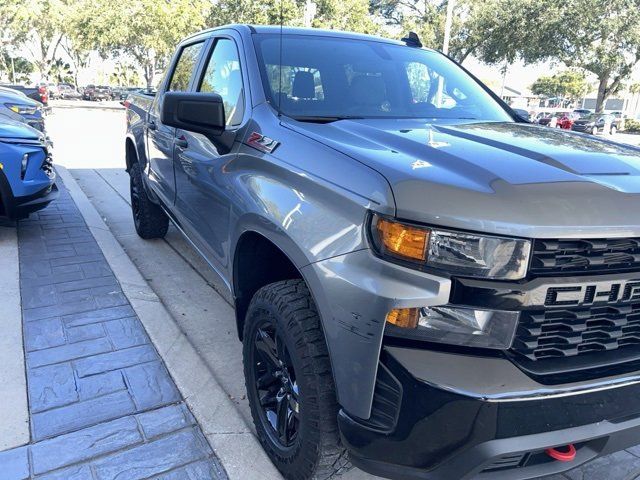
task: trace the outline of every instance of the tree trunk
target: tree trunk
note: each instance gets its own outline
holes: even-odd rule
[[[605,73],[607,74],[602,74],[599,78],[598,90],[597,95],[595,113],[603,113],[606,102],[609,95],[607,87],[609,79],[609,73]]]

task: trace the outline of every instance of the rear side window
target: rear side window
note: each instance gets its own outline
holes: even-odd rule
[[[192,44],[183,48],[181,52],[170,81],[167,91],[186,91],[188,90],[191,77],[197,65],[204,41],[198,43]]]
[[[222,97],[224,105],[226,124],[230,126],[240,125],[244,112],[244,99],[242,78],[237,48],[232,40],[225,38],[221,38],[216,41],[214,49],[209,59],[201,82],[198,89],[199,92],[217,93]]]

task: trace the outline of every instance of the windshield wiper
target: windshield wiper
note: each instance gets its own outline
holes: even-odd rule
[[[341,120],[347,120],[362,119],[365,117],[355,116],[292,116],[293,119],[301,122],[316,123],[329,123]]]

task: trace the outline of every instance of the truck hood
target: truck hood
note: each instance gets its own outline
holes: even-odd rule
[[[505,122],[427,124],[423,120],[343,120],[327,124],[291,122],[288,126],[302,134],[315,139],[378,171],[389,181],[396,201],[396,213],[399,218],[441,226],[535,238],[640,236],[640,149],[587,135],[528,124]]]

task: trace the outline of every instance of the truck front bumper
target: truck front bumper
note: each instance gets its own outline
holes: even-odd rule
[[[491,479],[528,479],[568,470],[599,456],[614,452],[637,444],[640,437],[640,376],[629,375],[610,378],[599,384],[556,385],[551,388],[536,383],[505,359],[480,357],[395,347],[384,347],[381,359],[384,369],[396,383],[398,403],[395,413],[383,402],[379,403],[388,416],[396,415],[394,429],[386,431],[341,411],[338,417],[342,439],[354,464],[364,470],[380,476],[404,479],[465,479],[473,477]],[[573,444],[576,449],[575,459],[570,462],[555,461],[545,453],[545,449]],[[373,416],[381,418],[374,410]]]

